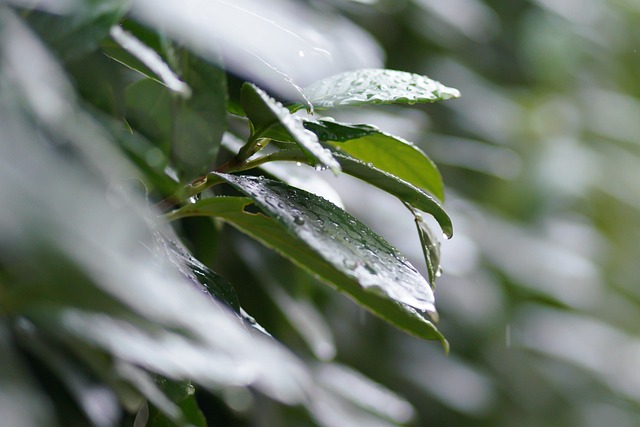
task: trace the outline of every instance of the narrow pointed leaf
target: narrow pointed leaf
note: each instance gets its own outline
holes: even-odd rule
[[[127,52],[140,62],[133,62],[128,58],[116,59],[124,65],[148,77],[154,78],[172,91],[181,95],[187,98],[191,95],[191,90],[187,84],[180,79],[160,56],[157,52],[130,33],[122,29],[119,25],[114,25],[109,32],[110,36]],[[118,54],[115,50],[111,53]]]
[[[434,102],[459,97],[461,93],[456,89],[447,87],[425,76],[412,73],[383,69],[362,69],[338,74],[319,81],[302,90],[315,109],[323,109],[342,106],[354,106],[372,104],[391,104],[396,103],[409,104]]]
[[[436,318],[433,294],[427,282],[398,251],[356,219],[325,200],[311,194],[274,181],[220,174],[223,178],[240,190],[248,194],[261,209],[268,213],[271,217],[244,211],[245,206],[251,203],[251,198],[221,197],[206,199],[184,207],[170,215],[171,219],[196,215],[209,215],[220,217],[267,246],[272,248],[304,269],[348,295],[368,309],[399,328],[422,338],[441,340],[446,347],[446,341],[433,324],[422,316],[416,309],[429,312]]]
[[[444,201],[444,185],[440,174],[436,166],[422,150],[410,142],[398,137],[383,132],[374,127],[366,125],[354,125],[325,120],[319,121],[305,121],[305,127],[315,133],[320,140],[329,142],[343,153],[367,163],[371,163],[375,167],[396,176],[409,183],[436,196],[439,200]]]
[[[409,206],[408,206],[414,215],[417,229],[428,273],[428,278],[432,288],[435,288],[435,282],[440,273],[440,244],[438,239],[434,236],[433,232],[429,226],[424,220],[419,212]]]
[[[313,166],[330,169],[335,173],[340,173],[340,167],[338,163],[332,156],[330,151],[326,149],[320,144],[316,135],[305,128],[301,119],[291,114],[287,108],[266,94],[263,90],[252,84],[246,83],[242,88],[242,105],[252,124],[253,131],[263,131],[280,124],[306,154]]]

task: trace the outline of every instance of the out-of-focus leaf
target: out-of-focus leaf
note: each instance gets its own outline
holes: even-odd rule
[[[307,271],[347,294],[371,311],[409,333],[427,339],[440,339],[446,347],[447,343],[432,323],[424,318],[413,306],[436,317],[432,291],[425,280],[405,258],[386,242],[353,217],[321,198],[274,181],[220,174],[223,178],[251,196],[261,209],[271,214],[272,218],[243,211],[252,199],[233,197],[219,197],[202,200],[184,207],[170,214],[171,219],[197,215],[212,215],[222,218],[242,231],[272,248]]]
[[[339,14],[333,13],[331,8],[315,8],[294,0],[272,0],[267,3],[261,0],[167,0],[160,2],[153,0],[133,0],[132,7],[134,16],[154,28],[160,28],[171,37],[205,58],[216,61],[222,59],[230,71],[288,98],[301,99],[300,86],[304,86],[325,76],[349,69],[380,66],[382,55],[376,42],[370,35]],[[219,47],[222,52],[222,58],[211,54],[213,46]]]
[[[66,9],[64,15],[57,15],[39,12],[29,14],[27,20],[30,26],[36,31],[49,47],[55,51],[58,57],[64,60],[74,60],[97,49],[101,42],[109,34],[109,29],[125,15],[129,8],[129,2],[125,0],[108,0],[106,1],[84,1],[78,2],[71,8]]]
[[[168,90],[163,86],[150,78],[148,79],[142,79],[129,85],[125,91],[126,115],[126,119],[132,124],[134,129],[139,132],[148,139],[169,158],[171,147],[172,135],[171,96]]]
[[[328,390],[359,406],[396,423],[405,424],[415,416],[415,410],[409,402],[395,393],[347,366],[336,363],[326,363],[317,365],[315,371],[316,377],[321,384]]]
[[[290,295],[277,280],[271,269],[271,264],[260,253],[255,246],[240,240],[237,245],[237,252],[242,253],[246,260],[251,260],[245,264],[250,269],[255,277],[260,279],[265,291],[310,349],[318,360],[328,361],[334,358],[337,351],[333,334],[324,316],[308,297]]]
[[[222,137],[226,128],[226,106],[227,100],[225,71],[183,49],[180,56],[181,77],[191,88],[194,94],[188,99],[178,100],[178,110],[174,112],[175,116],[174,131],[174,140],[172,146],[172,152],[178,172],[183,181],[190,181],[208,171],[212,166],[217,156]]]
[[[258,135],[275,125],[280,125],[284,128],[307,155],[313,166],[321,168],[329,168],[335,173],[340,172],[340,166],[328,150],[319,143],[316,135],[305,128],[301,119],[293,115],[281,104],[266,94],[263,90],[252,84],[246,83],[242,88],[242,105],[252,125],[252,132]]]
[[[167,259],[166,254],[154,245],[152,212],[142,195],[129,191],[127,184],[135,180],[129,169],[121,167],[122,157],[103,157],[103,164],[95,164],[67,151],[51,139],[56,129],[39,134],[43,124],[22,102],[11,102],[13,74],[7,73],[3,61],[0,77],[0,128],[7,143],[0,144],[0,198],[11,209],[0,209],[0,258],[3,287],[2,309],[4,313],[23,314],[50,339],[64,343],[78,352],[84,349],[99,349],[113,360],[144,367],[150,371],[177,379],[198,378],[199,383],[214,391],[221,385],[252,386],[277,400],[293,404],[301,402],[308,375],[298,359],[269,338],[251,332],[222,306],[213,302],[181,275]],[[30,417],[39,416],[31,404],[44,411],[48,405],[40,401],[38,392],[27,390],[19,398],[29,404]],[[99,132],[86,145],[114,145]],[[16,404],[12,395],[0,403],[11,402],[10,414],[21,414],[22,404]],[[77,115],[62,115],[64,120],[77,119]],[[13,60],[2,43],[4,57]],[[6,283],[12,291],[11,298],[4,288]],[[9,361],[1,367],[14,368]],[[34,425],[51,425],[45,420]]]
[[[199,408],[195,396],[195,387],[188,382],[175,382],[159,379],[160,385],[162,390],[179,408],[184,418],[184,424],[197,427],[207,427],[206,419]],[[147,426],[152,427],[173,427],[177,426],[176,422],[165,415],[152,406],[149,410],[149,417]]]
[[[181,95],[187,98],[191,95],[191,88],[179,78],[155,50],[146,45],[132,34],[122,29],[118,24],[110,28],[109,35],[127,52],[140,62],[132,64],[129,58],[123,59],[114,58],[126,66],[148,77],[154,77],[172,91]],[[141,63],[146,69],[140,67]]]
[[[425,76],[399,71],[383,69],[361,69],[363,70],[350,71],[332,76],[314,83],[303,90],[306,97],[316,110],[342,106],[355,106],[373,104],[387,104],[400,103],[409,104],[435,102],[460,97],[460,92],[456,89],[450,88]]]
[[[20,341],[25,346],[51,370],[74,398],[89,420],[97,427],[104,427],[115,426],[121,415],[121,410],[114,392],[104,384],[98,382],[86,374],[85,368],[53,346],[47,344],[43,337],[34,334],[30,334]],[[24,327],[26,333],[31,327]]]
[[[315,133],[320,140],[329,142],[343,153],[356,158],[375,167],[398,177],[407,182],[432,194],[442,201],[444,197],[444,186],[438,169],[422,150],[413,144],[401,138],[383,132],[374,127],[366,125],[354,125],[325,120],[319,121],[305,121],[304,126]]]
[[[0,322],[0,414],[2,414],[2,423],[8,426],[15,426],[36,427],[48,425],[53,425],[53,409],[48,399],[42,394],[29,374],[23,360],[17,353],[9,330],[4,318]]]
[[[128,109],[127,118],[164,152],[170,154],[174,166],[183,182],[190,181],[203,174],[213,166],[226,125],[226,85],[223,71],[183,50],[181,57],[182,79],[194,92],[188,99],[179,99],[172,96],[166,88],[149,79],[144,79],[129,86],[126,91],[126,101]]]
[[[169,394],[176,391],[168,387],[163,387],[164,384],[159,385],[158,382],[162,383],[167,381],[162,379],[155,381],[153,377],[145,371],[131,364],[121,363],[118,365],[119,375],[124,377],[135,386],[138,391],[153,405],[151,409],[147,408],[149,411],[148,425],[153,427],[152,420],[157,419],[165,421],[167,425],[181,427],[190,427],[186,415],[178,404],[178,400]]]

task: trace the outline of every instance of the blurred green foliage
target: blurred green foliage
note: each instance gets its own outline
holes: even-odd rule
[[[7,425],[150,425],[177,424],[243,426],[386,426],[390,425],[531,426],[635,426],[640,415],[640,266],[640,187],[636,181],[640,167],[640,7],[635,0],[527,1],[485,0],[273,1],[268,5],[281,15],[283,31],[257,41],[239,27],[235,34],[245,56],[233,56],[238,45],[219,43],[220,34],[202,23],[216,8],[198,0],[184,3],[201,14],[172,14],[181,2],[43,2],[33,11],[33,3],[14,0],[1,3],[0,140],[0,232],[0,411]],[[178,189],[164,171],[169,161],[183,165],[176,171],[184,183],[201,173],[200,161],[227,160],[237,148],[228,137],[219,152],[204,143],[201,134],[218,140],[226,129],[243,137],[242,119],[222,120],[224,105],[240,114],[240,80],[254,80],[282,98],[301,102],[291,82],[303,87],[336,71],[382,67],[427,75],[461,90],[462,98],[439,105],[341,108],[315,113],[349,123],[368,123],[421,147],[438,166],[445,182],[446,208],[455,226],[455,237],[440,246],[443,271],[435,290],[441,330],[451,344],[448,356],[438,345],[403,334],[252,240],[210,218],[185,218],[169,236],[145,222],[146,199],[156,201]],[[315,184],[317,192],[336,201],[405,253],[414,265],[423,266],[423,253],[412,216],[396,199],[347,177],[322,174],[319,181],[295,168],[268,171],[270,175]],[[109,27],[118,22],[155,50],[200,97],[187,101],[166,96],[168,90],[121,65],[132,61],[109,37]],[[182,162],[170,143],[174,131],[161,118],[189,104],[203,116],[183,117],[186,146],[197,151]],[[228,301],[245,323],[201,301],[203,291]],[[246,331],[263,327],[291,353],[260,333],[247,337]],[[181,75],[181,64],[197,62],[194,75]],[[198,56],[185,55],[170,40],[187,44]],[[207,81],[219,68],[222,63],[232,74]],[[249,2],[257,16],[269,14],[259,2]],[[227,2],[213,2],[234,17]],[[162,38],[148,28],[166,28]],[[205,30],[192,37],[188,27]]]

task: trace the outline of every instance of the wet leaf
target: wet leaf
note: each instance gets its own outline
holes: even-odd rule
[[[366,125],[354,125],[325,120],[318,121],[305,121],[305,127],[315,133],[320,140],[329,142],[343,153],[360,160],[401,179],[415,186],[432,194],[442,201],[444,200],[444,187],[441,176],[436,166],[422,150],[415,145],[401,138],[383,132],[372,126]]]
[[[218,300],[226,304],[233,309],[236,313],[240,313],[240,306],[237,294],[233,287],[229,282],[191,255],[184,245],[178,241],[177,237],[166,231],[157,230],[155,233],[156,244],[162,250],[167,259],[171,261],[179,272],[193,283],[203,287],[206,291]]]
[[[436,318],[433,294],[427,282],[407,260],[394,248],[359,221],[324,199],[278,182],[257,178],[219,174],[222,178],[250,196],[260,208],[272,217],[247,212],[243,209],[251,203],[251,199],[234,197],[221,197],[205,199],[186,206],[168,215],[172,219],[197,215],[210,215],[222,218],[242,231],[272,248],[307,271],[347,294],[371,311],[398,327],[414,335],[427,339],[439,339],[446,347],[446,341],[431,322],[425,319],[416,309],[428,312]]]
[[[441,269],[440,264],[440,241],[434,236],[433,232],[429,226],[424,220],[419,212],[409,206],[410,209],[414,215],[417,229],[419,236],[424,257],[427,268],[429,281],[432,287],[435,288],[435,284],[437,277],[439,277]]]
[[[449,238],[453,236],[453,228],[451,219],[438,201],[432,195],[413,185],[391,174],[376,168],[372,164],[368,164],[354,158],[334,152],[334,158],[339,162],[344,173],[354,176],[391,194],[397,197],[402,201],[424,212],[431,214],[438,222],[444,234]],[[283,150],[278,153],[282,159],[297,161],[303,160],[300,152],[296,150]]]
[[[252,125],[252,134],[261,133],[276,125],[282,126],[305,153],[314,166],[321,168],[329,168],[335,173],[340,172],[340,167],[337,161],[332,157],[331,153],[320,144],[315,134],[305,129],[301,119],[293,115],[281,104],[266,94],[263,90],[252,84],[246,83],[242,88],[242,105]]]
[[[315,171],[309,168],[303,168],[289,162],[268,162],[260,165],[259,168],[268,174],[267,175],[275,178],[290,185],[310,192],[325,198],[340,207],[345,207],[339,195],[330,183]],[[243,141],[228,132],[224,135],[222,143],[224,147],[233,152],[237,152],[243,147]],[[292,144],[291,147],[296,147]]]
[[[440,204],[433,196],[405,181],[393,175],[378,169],[374,166],[341,154],[334,153],[334,157],[339,160],[344,172],[363,180],[395,196],[414,207],[430,214],[437,220],[447,237],[451,237],[453,233],[453,228],[451,220]]]
[[[398,103],[409,104],[434,102],[459,97],[461,93],[456,89],[447,87],[425,76],[412,73],[383,69],[362,69],[338,74],[316,82],[303,90],[306,97],[316,109],[323,109],[342,106],[355,106],[373,104],[391,104]]]

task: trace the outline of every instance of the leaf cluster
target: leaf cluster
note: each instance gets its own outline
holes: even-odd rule
[[[96,426],[135,425],[207,425],[196,398],[195,389],[222,397],[233,410],[252,400],[254,391],[285,404],[302,406],[318,425],[334,425],[325,408],[368,426],[367,422],[404,423],[413,410],[403,399],[336,363],[305,362],[277,341],[244,310],[236,285],[214,271],[215,260],[228,255],[219,247],[212,263],[193,243],[186,229],[202,216],[198,233],[214,249],[228,224],[402,330],[419,337],[448,343],[436,327],[437,315],[433,290],[439,269],[439,244],[421,215],[432,214],[447,238],[452,235],[452,222],[443,207],[444,187],[436,166],[416,145],[369,125],[337,122],[319,114],[320,110],[374,104],[431,102],[457,97],[459,93],[421,75],[382,69],[365,69],[338,74],[300,89],[287,80],[302,99],[280,102],[259,86],[251,73],[244,73],[229,53],[230,33],[205,49],[200,41],[209,34],[178,2],[116,1],[102,2],[47,2],[35,7],[0,5],[0,186],[4,208],[0,214],[0,410],[9,426],[69,425],[69,420]],[[341,207],[310,190],[294,186],[295,172],[274,172],[274,166],[289,162],[312,170],[311,182],[326,184],[321,171],[351,175],[393,195],[414,214],[428,269],[426,280],[395,247]],[[399,403],[404,410],[394,414],[337,390],[326,377],[348,378]],[[253,18],[255,13],[233,11],[226,18]],[[248,266],[258,265],[247,251],[238,253]],[[210,8],[195,2],[206,16]],[[316,114],[304,116],[302,106]]]

